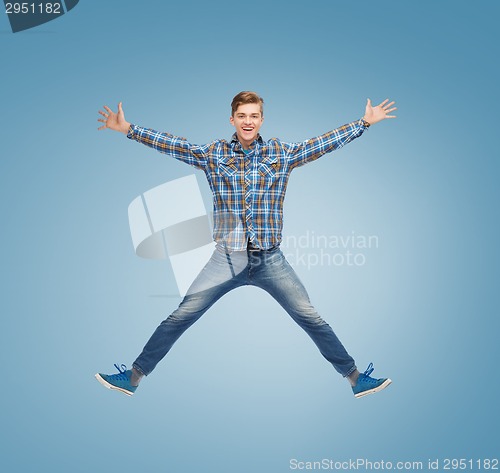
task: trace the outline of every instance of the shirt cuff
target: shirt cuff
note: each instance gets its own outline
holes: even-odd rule
[[[367,129],[372,125],[363,118],[362,117],[359,121],[360,124],[363,130],[363,131]]]
[[[135,139],[136,127],[135,125],[131,124],[130,125],[126,136],[130,139]]]

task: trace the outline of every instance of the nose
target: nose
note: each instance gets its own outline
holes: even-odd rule
[[[245,116],[244,119],[244,124],[251,124],[252,122],[251,117],[249,116]]]

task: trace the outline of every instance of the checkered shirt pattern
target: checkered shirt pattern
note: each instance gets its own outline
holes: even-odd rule
[[[276,138],[265,141],[259,136],[252,144],[248,153],[244,152],[235,133],[229,142],[225,140],[217,140],[205,145],[191,144],[184,138],[134,125],[130,126],[127,137],[137,141],[204,171],[213,194],[214,225],[213,236],[216,243],[231,251],[245,251],[249,241],[257,248],[266,249],[279,245],[282,239],[283,215],[283,205],[287,184],[291,171],[345,145],[361,135],[365,129],[362,118],[319,136],[302,142],[292,143],[284,142]]]

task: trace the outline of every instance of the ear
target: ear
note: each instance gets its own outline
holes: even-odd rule
[[[235,126],[234,123],[234,117],[231,115],[229,120],[231,125],[234,126]]]

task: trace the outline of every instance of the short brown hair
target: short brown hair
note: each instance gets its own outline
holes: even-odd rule
[[[232,112],[232,117],[240,105],[254,103],[260,105],[261,113],[263,117],[263,106],[264,102],[262,98],[256,93],[251,91],[242,91],[236,95],[233,99],[231,104]]]

